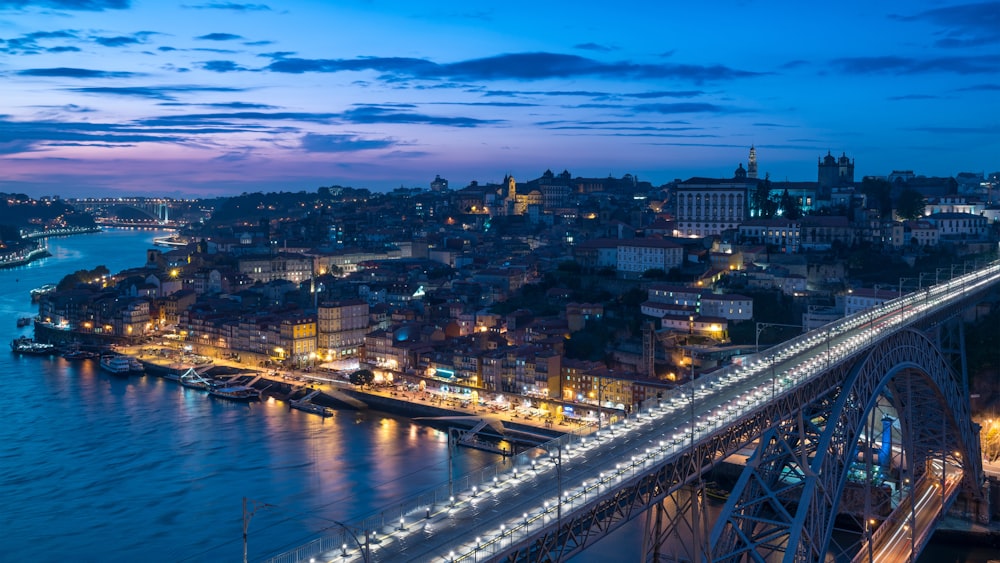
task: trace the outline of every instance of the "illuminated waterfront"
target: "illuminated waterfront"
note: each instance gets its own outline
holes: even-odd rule
[[[238,561],[242,554],[242,497],[273,505],[256,511],[249,527],[249,556],[254,561],[303,543],[337,520],[352,520],[390,501],[446,480],[447,450],[444,434],[382,413],[342,411],[327,419],[290,409],[284,403],[269,401],[249,406],[209,399],[204,393],[153,377],[113,378],[99,371],[95,363],[5,355],[0,355],[7,386],[0,403],[8,422],[0,428],[0,492],[5,500],[0,527],[5,533],[5,559],[96,561]],[[7,321],[8,340],[31,329],[16,330],[15,318],[33,313],[28,290],[58,280],[65,274],[103,264],[113,271],[140,265],[156,231],[111,231],[48,241],[53,257],[0,273],[0,310]],[[637,560],[642,540],[639,520],[575,558],[579,562]],[[921,561],[985,561],[990,551],[931,545]],[[492,454],[464,449],[457,456],[456,473],[497,460]]]

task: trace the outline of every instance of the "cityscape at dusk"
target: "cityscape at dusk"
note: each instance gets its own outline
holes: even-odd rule
[[[245,3],[204,0],[161,2],[148,0],[1,0],[0,5],[0,73],[5,83],[0,115],[0,191],[30,194],[212,196],[257,191],[296,191],[337,184],[383,191],[400,186],[424,186],[439,173],[458,188],[472,181],[497,182],[506,174],[534,178],[546,169],[593,177],[632,175],[656,185],[691,176],[728,177],[755,145],[761,173],[777,180],[813,180],[817,159],[831,151],[856,159],[858,178],[906,169],[925,176],[953,176],[960,172],[990,172],[997,168],[996,77],[1000,69],[1000,3],[907,2],[815,4],[730,2],[691,4],[624,2],[611,8],[599,4],[437,2],[429,4],[390,1]]]

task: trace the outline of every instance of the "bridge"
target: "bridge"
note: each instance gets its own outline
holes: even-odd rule
[[[648,561],[914,561],[943,515],[951,509],[981,522],[987,518],[978,436],[970,417],[961,328],[954,319],[1000,281],[1000,261],[913,292],[809,332],[678,387],[670,398],[644,406],[624,421],[589,436],[569,434],[531,451],[396,503],[361,520],[348,523],[337,522],[324,535],[269,562],[328,561],[534,562],[564,561],[634,518],[645,517],[644,559]],[[703,474],[735,453],[751,446],[754,450],[718,517],[708,522]]]
[[[180,200],[171,198],[155,197],[108,197],[106,198],[66,198],[66,202],[79,210],[94,214],[98,223],[113,226],[149,227],[156,225],[175,225],[171,218],[171,213],[182,209],[191,205],[196,200]],[[115,210],[122,208],[130,209],[141,213],[140,217],[128,219],[123,221],[114,215]]]

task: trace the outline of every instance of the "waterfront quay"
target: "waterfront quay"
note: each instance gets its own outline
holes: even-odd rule
[[[477,441],[470,436],[462,444],[504,454],[513,453],[567,433],[588,434],[596,430],[596,425],[539,415],[538,410],[521,406],[520,396],[501,393],[489,393],[428,378],[395,373],[392,381],[363,386],[351,384],[346,380],[350,373],[319,369],[263,369],[252,359],[237,360],[225,357],[195,356],[175,347],[160,344],[116,345],[110,346],[118,353],[136,358],[145,366],[146,374],[158,376],[178,375],[197,364],[208,374],[222,372],[227,380],[243,376],[267,397],[289,402],[315,391],[320,392],[311,399],[314,404],[337,409],[371,409],[412,419],[416,422],[443,429],[468,429],[487,419],[492,424],[479,432]],[[615,409],[607,409],[606,417],[614,421],[625,414]],[[502,435],[496,431],[500,425],[503,430]]]

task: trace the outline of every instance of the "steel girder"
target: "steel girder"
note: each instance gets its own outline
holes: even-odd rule
[[[714,561],[762,561],[780,559],[789,562],[809,562],[825,560],[841,498],[848,480],[848,471],[866,424],[882,396],[887,399],[899,413],[904,448],[911,474],[922,470],[927,459],[941,459],[964,468],[965,490],[980,495],[979,442],[970,422],[968,397],[938,348],[923,334],[909,329],[885,338],[846,369],[836,369],[816,382],[820,388],[796,408],[787,410],[773,427],[764,432],[757,453],[750,459],[711,534]],[[866,487],[866,508],[871,509],[871,489]]]

